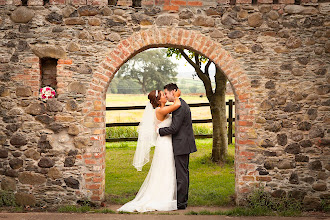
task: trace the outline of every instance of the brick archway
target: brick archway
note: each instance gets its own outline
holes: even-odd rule
[[[196,51],[211,59],[215,64],[223,70],[232,86],[235,96],[237,119],[235,125],[236,134],[235,149],[235,190],[238,203],[242,197],[244,193],[249,192],[252,187],[250,182],[259,179],[254,177],[257,174],[255,165],[247,163],[254,155],[254,153],[246,150],[256,147],[256,135],[251,135],[255,126],[255,104],[250,91],[250,80],[241,68],[239,64],[220,44],[208,37],[198,32],[183,29],[167,28],[151,28],[151,29],[135,33],[126,39],[121,41],[106,57],[93,75],[92,80],[89,85],[86,101],[83,110],[85,115],[83,124],[85,128],[85,132],[90,135],[91,145],[87,150],[83,158],[88,158],[83,161],[86,167],[84,175],[85,181],[85,189],[91,200],[98,201],[104,199],[105,181],[105,111],[106,104],[105,97],[107,89],[112,79],[119,68],[129,59],[140,52],[150,48],[163,47],[180,47]]]

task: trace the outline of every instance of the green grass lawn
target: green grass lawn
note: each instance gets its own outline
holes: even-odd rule
[[[230,145],[228,149],[228,162],[225,166],[220,166],[211,162],[210,158],[212,147],[212,139],[200,139],[196,140],[198,152],[191,154],[190,163],[190,180],[189,205],[196,206],[217,206],[231,204],[231,196],[234,195],[235,176],[234,171],[234,145]],[[113,204],[123,204],[133,199],[141,186],[149,170],[151,162],[150,162],[144,166],[142,171],[138,172],[132,165],[136,144],[136,142],[122,142],[118,143],[106,143],[106,189],[105,189],[107,201]],[[152,148],[151,159],[154,151]]]

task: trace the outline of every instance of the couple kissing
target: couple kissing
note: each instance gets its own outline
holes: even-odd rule
[[[150,147],[155,146],[154,154],[150,169],[147,176],[135,198],[121,207],[116,211],[135,212],[162,211],[169,211],[186,208],[188,203],[189,175],[189,154],[197,151],[193,132],[190,108],[186,102],[180,97],[181,93],[176,84],[171,83],[164,87],[164,92],[160,90],[153,90],[148,95],[149,102],[147,104],[141,121],[139,125],[139,132],[137,146],[133,161],[133,165],[138,171],[142,170],[143,165],[149,162]],[[165,105],[167,101],[174,103],[169,106]]]

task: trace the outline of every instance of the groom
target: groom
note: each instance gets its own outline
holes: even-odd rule
[[[180,98],[181,106],[176,110],[172,114],[172,123],[169,127],[159,128],[159,132],[160,136],[172,135],[172,140],[175,163],[176,170],[177,188],[177,209],[186,209],[188,200],[189,178],[189,154],[197,151],[193,132],[191,114],[190,109],[188,105],[184,100]],[[164,92],[166,97],[168,101],[173,102],[175,101],[174,92],[179,89],[176,84],[171,83],[164,87]]]

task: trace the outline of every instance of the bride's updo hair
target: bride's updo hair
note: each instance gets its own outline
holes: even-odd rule
[[[156,90],[151,91],[148,95],[148,100],[149,98],[151,105],[152,103],[153,108],[157,108],[160,104],[160,98],[161,96],[160,91],[162,90],[158,90],[157,89],[158,93],[156,98]]]

